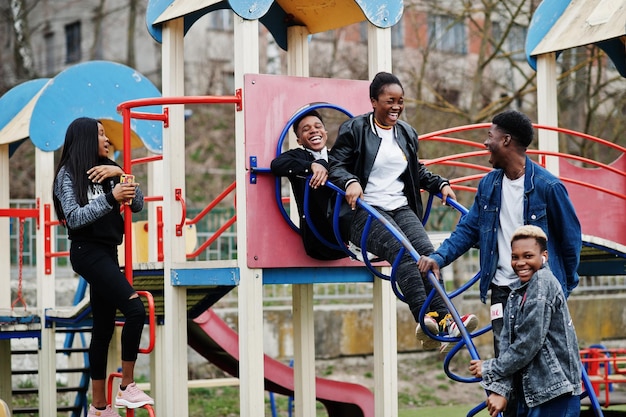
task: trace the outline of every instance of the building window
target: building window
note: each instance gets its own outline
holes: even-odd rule
[[[429,46],[437,50],[444,52],[460,54],[467,54],[466,28],[463,20],[458,20],[451,16],[443,15],[429,15],[428,20],[428,32]]]
[[[403,22],[402,18],[399,22],[394,25],[391,29],[391,40],[392,48],[404,48],[404,33]]]
[[[69,24],[65,26],[66,50],[66,63],[73,63],[81,61],[81,26],[80,21]]]
[[[234,26],[233,19],[233,15],[230,9],[220,9],[210,13],[209,18],[210,19],[209,28],[213,30],[226,31],[232,31]]]
[[[527,27],[513,23],[509,29],[509,31],[502,43],[502,50],[505,54],[510,55],[512,59],[519,61],[525,60],[525,44],[527,32]],[[493,33],[494,41],[497,45],[505,33],[500,23],[501,22],[494,22],[493,27]]]
[[[54,75],[56,70],[55,65],[55,57],[54,38],[54,34],[51,32],[49,32],[44,35],[45,53],[45,74],[48,76]]]

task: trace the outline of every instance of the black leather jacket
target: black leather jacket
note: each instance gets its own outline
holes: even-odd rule
[[[345,191],[346,183],[353,179],[358,180],[364,190],[366,186],[381,142],[380,138],[372,129],[372,112],[352,118],[340,126],[337,139],[329,154],[329,161],[330,165],[329,180]],[[446,179],[429,171],[418,159],[418,135],[414,128],[407,123],[399,120],[395,126],[396,140],[408,160],[408,167],[401,179],[404,183],[404,193],[408,200],[408,204],[421,220],[423,216],[423,206],[420,194],[420,188],[432,193],[438,193],[444,185],[449,184]],[[343,212],[350,209],[346,202],[342,210],[342,229],[348,225],[343,224],[351,220],[351,216],[347,219]]]

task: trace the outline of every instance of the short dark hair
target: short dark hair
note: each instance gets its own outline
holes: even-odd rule
[[[404,91],[402,84],[396,76],[390,73],[386,72],[380,72],[375,75],[372,81],[369,88],[370,98],[377,100],[382,91],[385,86],[394,84],[399,86]]]
[[[298,136],[298,134],[297,130],[300,124],[303,120],[305,118],[311,116],[317,117],[320,121],[324,124],[323,118],[319,112],[315,110],[311,110],[307,112],[298,117],[293,123],[293,131],[296,136]]]
[[[492,123],[494,124],[503,131],[510,135],[516,142],[526,148],[529,146],[533,139],[534,135],[534,131],[531,120],[525,114],[515,110],[508,110],[494,116]]]

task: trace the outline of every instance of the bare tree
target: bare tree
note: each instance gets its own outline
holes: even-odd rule
[[[10,16],[15,37],[14,47],[15,73],[18,82],[32,79],[37,77],[34,58],[32,48],[30,42],[30,27],[28,23],[28,10],[27,0],[10,0]],[[34,7],[37,2],[35,1],[30,7]]]
[[[94,16],[93,20],[94,24],[93,32],[94,36],[92,46],[91,45],[89,56],[91,60],[99,59],[102,41],[102,30],[104,18],[104,11],[106,0],[99,0],[97,5],[94,10]]]
[[[135,36],[137,13],[137,0],[128,0],[129,10],[128,10],[127,49],[127,55],[126,64],[131,67],[135,67]]]
[[[559,61],[561,68],[558,99],[562,124],[570,129],[594,135],[615,143],[626,145],[624,138],[626,131],[626,123],[624,119],[624,113],[626,109],[626,94],[624,90],[625,80],[615,72],[609,70],[611,63],[602,50],[596,46],[587,46],[564,51]],[[562,147],[572,153],[605,163],[610,163],[620,154],[616,152],[583,139],[563,136],[561,142]]]

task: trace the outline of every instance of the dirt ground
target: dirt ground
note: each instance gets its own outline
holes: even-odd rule
[[[484,392],[478,383],[463,383],[450,380],[443,370],[443,359],[437,351],[398,354],[398,400],[400,409],[414,408],[445,405],[467,405],[472,407],[484,400]],[[355,356],[326,360],[320,359],[316,360],[316,375],[319,377],[363,385],[374,392],[374,365],[372,356]],[[206,362],[190,368],[189,379],[230,377],[212,364]],[[464,377],[468,377],[469,355],[465,352],[459,352],[451,363],[450,369],[454,374]]]
[[[399,408],[410,408],[445,405],[469,405],[474,406],[484,400],[484,390],[476,383],[465,383],[454,381],[447,376],[443,368],[443,359],[436,351],[398,354],[398,388]],[[316,361],[317,375],[321,377],[360,384],[374,391],[373,362],[373,356],[364,357],[349,357],[338,359]],[[463,377],[470,377],[467,367],[469,366],[469,354],[460,351],[450,363],[450,371],[456,375]]]
[[[443,357],[436,352],[398,353],[398,409],[408,409],[452,405],[467,405],[468,411],[485,399],[485,393],[478,383],[466,383],[454,381],[447,376],[443,368]],[[372,356],[356,356],[325,360],[320,359],[316,360],[316,375],[319,377],[363,385],[374,392],[374,365]],[[468,371],[469,357],[468,352],[460,351],[450,363],[450,371],[455,375],[467,378],[471,377]],[[228,376],[211,364],[205,364],[194,368],[199,374],[190,373],[190,378],[199,377],[223,377]],[[612,406],[608,409],[603,408],[604,417],[626,417],[626,412],[622,406],[616,410]],[[620,393],[626,399],[626,388],[617,384],[611,397],[617,400]],[[595,417],[595,413],[586,404],[581,411],[581,417]],[[619,405],[626,402],[618,400]]]

